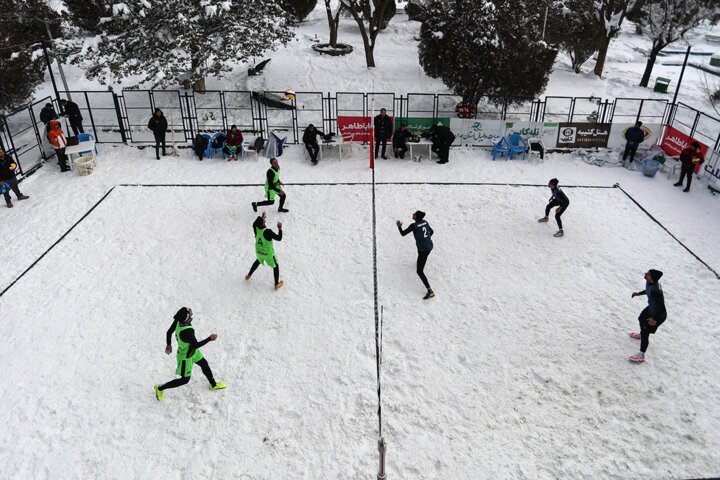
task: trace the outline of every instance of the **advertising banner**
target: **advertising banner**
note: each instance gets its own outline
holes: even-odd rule
[[[344,141],[349,142],[369,142],[371,134],[372,120],[370,116],[338,116],[338,126],[339,132],[342,136]]]
[[[612,126],[608,143],[608,148],[612,148],[625,147],[627,141],[625,138],[625,134],[628,129],[634,126],[634,124],[613,123]],[[648,148],[657,143],[662,127],[660,124],[643,124],[641,128],[645,134],[644,140],[641,145],[641,148]]]
[[[558,123],[557,148],[570,148],[607,147],[611,128],[611,123]]]
[[[558,123],[552,122],[505,122],[505,136],[515,133],[520,134],[524,139],[533,138],[540,138],[545,146],[545,148],[554,148],[556,144],[558,128]]]
[[[414,135],[424,136],[427,133],[431,126],[439,124],[450,127],[450,118],[446,117],[441,118],[411,117],[399,117],[395,119],[395,129],[399,128],[404,123]]]
[[[472,119],[450,118],[450,129],[455,134],[456,139],[453,145],[492,146],[493,140],[503,135],[505,126],[505,122],[500,120],[484,120]]]

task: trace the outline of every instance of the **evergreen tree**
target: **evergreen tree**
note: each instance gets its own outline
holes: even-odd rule
[[[611,40],[617,36],[620,32],[622,23],[629,12],[633,10],[638,0],[594,0],[596,16],[599,27],[598,31],[601,32],[597,39],[598,43],[598,58],[595,66],[594,73],[601,78],[604,68],[605,61]]]
[[[101,23],[102,19],[110,17],[112,13],[110,0],[63,0],[67,9],[62,16],[71,24],[78,27],[83,30],[92,34],[98,34],[102,32]]]
[[[375,67],[374,52],[375,44],[378,33],[387,26],[390,18],[386,18],[386,10],[390,9],[394,16],[395,9],[394,0],[341,0],[344,8],[348,10],[358,25],[363,42],[366,58],[366,64],[368,68]]]
[[[86,65],[88,78],[96,78],[103,84],[118,78],[137,76],[139,84],[146,84],[153,88],[175,84],[182,77],[188,78],[197,90],[204,90],[206,76],[217,76],[230,71],[237,63],[260,55],[277,42],[286,44],[293,35],[289,28],[290,18],[275,0],[205,0],[198,2],[155,0],[131,0],[113,5],[113,16],[107,24],[98,45],[89,49],[85,57],[76,56],[73,62]]]
[[[575,73],[580,73],[581,66],[598,50],[598,38],[603,35],[603,31],[595,16],[594,0],[558,0],[552,4],[548,18],[546,40],[559,46],[560,50],[566,52],[570,58],[572,68]]]
[[[652,43],[644,73],[640,82],[640,86],[647,87],[658,53],[665,47],[682,38],[691,30],[707,20],[716,21],[720,18],[720,7],[717,0],[646,0],[640,20],[645,34],[651,39]]]
[[[442,79],[447,86],[467,101],[477,103],[481,96],[504,97],[535,97],[543,91],[547,83],[557,51],[541,40],[544,6],[530,0],[500,0],[496,1],[458,0],[450,2],[443,0],[431,0],[427,6],[425,21],[421,27],[419,53],[421,65],[429,76]]]
[[[292,15],[298,22],[302,22],[315,8],[317,4],[317,0],[280,0],[280,4],[284,10]]]
[[[0,82],[0,111],[7,112],[30,101],[36,87],[44,80],[45,64],[41,51],[41,41],[48,38],[44,21],[47,17],[53,37],[60,34],[60,17],[41,0],[0,0],[0,71],[2,75]]]
[[[415,21],[423,22],[425,18],[425,10],[427,7],[427,2],[424,0],[409,0],[405,7],[405,12],[408,16],[408,20]]]

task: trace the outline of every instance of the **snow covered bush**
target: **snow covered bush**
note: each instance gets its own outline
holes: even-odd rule
[[[174,2],[171,9],[165,0],[127,0],[124,4],[113,4],[113,17],[104,26],[104,31],[97,46],[89,48],[85,56],[79,54],[73,61],[87,68],[87,76],[106,84],[117,78],[136,77],[139,84],[153,88],[176,84],[180,78],[188,78],[197,90],[204,90],[206,76],[218,76],[230,71],[239,63],[258,56],[278,43],[286,44],[293,35],[290,29],[290,15],[284,11],[276,0],[207,0],[188,2]]]
[[[284,10],[292,15],[298,22],[302,22],[315,8],[317,4],[317,0],[281,0],[280,3]]]
[[[529,0],[490,1],[486,0],[458,0],[451,2],[440,0],[431,0],[426,11],[426,18],[421,28],[419,52],[420,62],[427,74],[434,78],[441,78],[448,87],[467,101],[476,103],[481,96],[498,97],[534,97],[543,92],[558,51],[541,40],[544,7]]]

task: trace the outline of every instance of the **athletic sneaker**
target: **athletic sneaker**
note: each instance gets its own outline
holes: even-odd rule
[[[539,224],[540,223],[547,223],[548,221],[548,217],[542,217],[537,220]]]
[[[279,290],[284,284],[284,281],[282,280],[275,284],[275,290]]]
[[[677,187],[679,186],[682,186],[682,182],[678,182],[672,185]]]
[[[554,237],[563,237],[564,235],[564,233],[562,229],[559,229],[554,235]]]
[[[285,213],[289,212],[289,210],[285,208],[280,208],[279,207],[278,212]]]
[[[215,386],[210,386],[209,389],[212,390],[217,390],[224,389],[228,386],[226,384],[217,382]]]
[[[252,207],[255,213],[256,211],[257,213],[257,204],[256,202],[252,202]]]
[[[154,387],[156,397],[158,401],[162,401],[163,399],[163,391],[159,390],[160,385],[158,384],[157,383]]]
[[[436,295],[433,290],[428,290],[426,294],[423,298],[425,300],[429,299],[436,296]]]
[[[630,332],[628,336],[634,339],[639,340],[641,339],[641,334],[636,332]]]
[[[631,362],[638,363],[644,362],[644,355],[642,354],[637,354],[630,356],[629,359]]]

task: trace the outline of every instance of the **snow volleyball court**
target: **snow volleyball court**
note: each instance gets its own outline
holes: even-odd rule
[[[1,445],[3,470],[16,478],[239,478],[245,479],[374,478],[377,467],[377,408],[373,280],[372,185],[287,185],[289,215],[268,208],[268,226],[283,221],[284,239],[275,246],[285,287],[275,293],[270,269],[262,266],[249,282],[243,278],[254,259],[251,201],[261,198],[262,187],[118,186],[4,295],[6,351],[2,392],[7,420]],[[712,475],[720,466],[710,446],[718,444],[719,421],[706,403],[718,393],[709,363],[717,332],[713,321],[717,300],[694,302],[673,294],[678,285],[716,278],[617,188],[564,188],[572,204],[563,217],[566,237],[554,239],[555,223],[537,224],[550,193],[547,187],[492,185],[381,185],[376,185],[378,300],[383,307],[383,432],[387,442],[388,479],[544,478],[683,478]],[[163,403],[156,401],[151,386],[174,378],[175,358],[164,354],[165,333],[177,308],[193,307],[198,339],[216,331],[218,340],[202,348],[217,378],[230,388],[212,393],[198,368],[187,386],[167,391]],[[659,264],[674,274],[663,280],[670,318],[651,340],[645,365],[632,365],[626,360],[638,347],[628,336],[646,299],[629,297],[644,286],[643,273]],[[436,234],[426,273],[439,297],[423,303],[424,288],[416,275],[413,237],[400,237],[394,224],[422,206]]]

